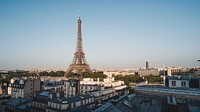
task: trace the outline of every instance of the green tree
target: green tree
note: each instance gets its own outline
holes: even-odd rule
[[[84,77],[82,78],[94,78],[96,81],[98,77],[102,82],[103,79],[107,77],[108,76],[102,73],[104,72],[99,71],[101,72],[96,72],[90,73],[84,72],[82,76]]]
[[[65,72],[63,71],[56,71],[56,76],[60,77],[64,76]]]
[[[139,82],[144,81],[142,77],[138,76],[128,75],[122,76],[124,75],[117,75],[116,77],[115,75],[115,80],[120,80],[125,81],[123,82],[127,85],[129,85],[129,83],[135,83]]]
[[[145,80],[146,79],[151,83],[161,83],[163,79],[159,76],[148,75],[150,76],[145,76]]]
[[[38,74],[41,76],[49,76],[49,73],[45,71],[41,72]]]
[[[80,77],[80,74],[74,73],[70,73],[70,75],[69,73],[67,77],[78,78]]]

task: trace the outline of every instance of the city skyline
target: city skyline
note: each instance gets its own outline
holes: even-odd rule
[[[0,60],[0,69],[28,69],[51,68],[67,69],[73,58],[73,54],[76,48],[77,30],[77,19],[80,14],[83,23],[82,26],[83,48],[87,58],[87,60],[92,69],[99,68],[136,68],[145,67],[145,62],[149,61],[149,67],[162,66],[162,65],[171,66],[175,66],[192,67],[199,66],[199,62],[195,60],[199,60],[200,54],[198,50],[200,47],[200,30],[200,1],[178,1],[159,1],[155,0],[151,1],[132,1],[127,0],[126,2],[118,0],[114,1],[94,1],[90,0],[82,1],[27,1],[23,0],[17,1],[8,1],[2,0],[0,3],[0,49],[1,53]]]

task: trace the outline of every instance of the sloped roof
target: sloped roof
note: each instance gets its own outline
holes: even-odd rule
[[[68,103],[66,104],[71,103],[72,103],[87,99],[94,97],[93,96],[89,94],[83,94],[85,95],[71,97],[66,98],[64,97],[60,97],[54,98],[51,100],[50,101],[50,102],[61,103],[59,104],[64,103]]]

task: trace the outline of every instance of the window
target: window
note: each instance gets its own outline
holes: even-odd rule
[[[59,104],[55,105],[57,106],[57,109],[59,109]]]
[[[53,108],[53,103],[51,101],[51,108]]]
[[[172,86],[176,86],[176,81],[172,81]]]
[[[186,82],[184,81],[181,82],[182,86],[182,87],[186,87]]]

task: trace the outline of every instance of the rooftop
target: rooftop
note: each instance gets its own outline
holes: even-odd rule
[[[27,103],[17,106],[17,109],[22,110],[29,110],[31,107],[31,102],[27,102]]]
[[[65,98],[66,97],[61,97],[57,98],[59,97],[55,98],[54,98],[51,100],[49,101],[61,104],[67,103],[71,103],[80,101],[86,99],[92,98],[94,96],[90,94],[83,94],[85,95],[71,97]]]
[[[161,92],[168,93],[177,94],[188,95],[192,95],[199,96],[200,94],[200,89],[192,88],[172,88],[161,86],[139,86],[134,89],[136,90],[142,90],[152,92]]]
[[[172,80],[189,80],[193,79],[200,80],[200,77],[186,76],[168,76],[165,78]]]
[[[11,99],[6,103],[9,105],[15,106],[21,104],[25,103],[26,102],[30,101],[30,100],[22,98],[17,98],[15,99]]]
[[[39,94],[39,95],[43,96],[47,96],[48,97],[50,92],[48,91],[44,91]]]
[[[27,110],[31,108],[31,100],[22,98],[17,98],[15,99],[10,99],[7,103],[7,105],[13,106],[18,109],[21,110]]]
[[[69,110],[72,112],[91,112],[91,109],[90,109],[85,106],[79,106],[81,107],[76,107]]]

